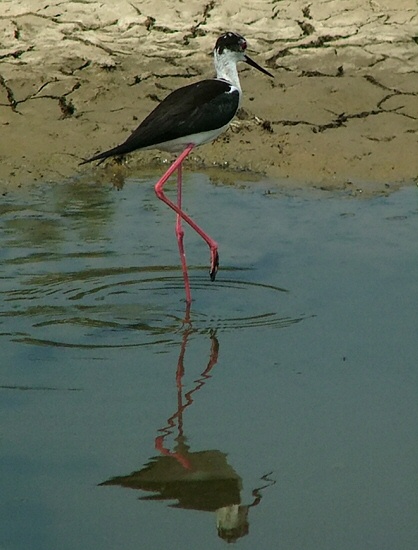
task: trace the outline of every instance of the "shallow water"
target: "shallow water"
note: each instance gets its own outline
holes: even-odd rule
[[[221,266],[216,283],[208,280],[209,254],[206,245],[186,228],[185,242],[194,299],[188,323],[172,213],[156,199],[150,179],[129,181],[121,191],[95,184],[72,183],[36,186],[2,196],[0,208],[1,257],[0,368],[1,422],[0,549],[99,549],[222,548],[225,540],[238,540],[241,549],[414,549],[418,546],[417,489],[418,347],[417,343],[418,201],[416,188],[408,188],[387,197],[361,200],[321,193],[284,194],[263,183],[238,188],[215,184],[201,173],[187,177],[184,201],[190,214],[220,243]]]

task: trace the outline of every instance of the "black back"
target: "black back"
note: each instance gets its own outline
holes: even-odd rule
[[[231,85],[224,81],[212,79],[198,82],[178,89],[170,94],[155,108],[126,141],[136,148],[145,147],[175,139],[188,135],[217,129],[227,124],[234,116],[237,110],[239,102],[239,95],[238,90],[230,93]]]
[[[226,81],[215,79],[208,79],[178,89],[169,94],[144,120],[122,144],[108,151],[96,155],[84,162],[103,159],[111,156],[129,153],[137,149],[154,146],[189,135],[214,130],[226,125],[234,117],[239,105],[239,91]]]

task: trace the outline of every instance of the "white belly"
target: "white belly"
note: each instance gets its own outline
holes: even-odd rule
[[[205,144],[214,140],[223,132],[229,127],[229,123],[224,126],[220,128],[213,130],[205,132],[198,133],[183,137],[172,140],[144,148],[144,149],[158,149],[162,151],[173,152],[181,152],[189,145],[199,146]]]

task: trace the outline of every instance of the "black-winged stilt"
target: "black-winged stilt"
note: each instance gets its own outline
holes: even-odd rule
[[[183,243],[184,232],[181,225],[182,220],[189,224],[207,243],[211,252],[210,278],[214,282],[219,265],[218,244],[198,226],[182,209],[182,163],[194,147],[210,142],[220,135],[227,128],[234,117],[240,104],[242,92],[237,69],[237,62],[243,61],[267,75],[273,77],[270,73],[246,55],[247,43],[244,37],[232,32],[227,32],[218,38],[214,50],[214,61],[216,72],[216,78],[203,80],[178,89],[169,94],[144,120],[123,143],[107,151],[95,155],[79,164],[95,161],[102,161],[109,157],[126,154],[136,150],[157,149],[170,152],[181,153],[155,185],[156,196],[177,213],[176,232],[182,266],[186,295],[186,303],[191,304],[191,294]],[[168,199],[163,191],[164,184],[177,169],[177,205]]]

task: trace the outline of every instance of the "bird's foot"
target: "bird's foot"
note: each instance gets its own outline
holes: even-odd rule
[[[209,271],[211,281],[215,281],[216,275],[218,271],[219,265],[219,255],[216,247],[215,249],[211,249],[211,264],[210,273]]]

